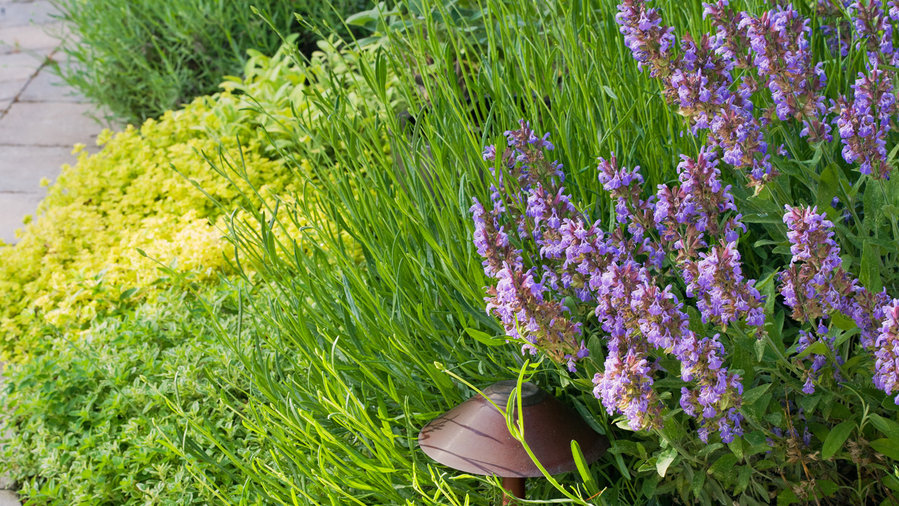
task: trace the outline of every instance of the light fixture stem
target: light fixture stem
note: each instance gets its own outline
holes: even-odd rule
[[[504,477],[502,480],[502,485],[506,492],[503,497],[502,505],[505,506],[516,504],[515,498],[525,498],[525,478],[519,477]]]

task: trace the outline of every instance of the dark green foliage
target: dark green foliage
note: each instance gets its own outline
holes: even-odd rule
[[[101,112],[116,120],[137,123],[185,103],[197,96],[214,92],[225,75],[239,74],[246,59],[248,49],[256,49],[266,54],[273,54],[281,40],[261,16],[255,15],[251,7],[256,7],[281,33],[299,32],[300,49],[311,50],[319,32],[329,33],[333,29],[343,35],[348,35],[342,24],[343,18],[368,4],[367,0],[338,0],[332,3],[313,0],[278,1],[272,0],[188,0],[166,1],[144,0],[53,0],[74,37],[64,46],[71,65],[60,66],[64,80],[102,108]],[[299,23],[293,13],[303,18]]]

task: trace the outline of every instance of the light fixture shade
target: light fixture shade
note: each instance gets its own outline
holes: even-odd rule
[[[505,417],[480,394],[471,398],[435,419],[423,428],[419,435],[419,445],[428,456],[440,463],[467,473],[505,477],[538,477],[543,475],[525,451],[520,442],[514,439],[507,429]],[[539,461],[551,475],[571,471],[576,468],[571,452],[571,440],[577,441],[588,464],[597,460],[608,446],[606,439],[598,434],[573,410],[531,383],[523,383],[522,388],[522,405],[525,440]],[[517,381],[500,381],[482,391],[498,406],[504,409],[511,394],[517,385]]]

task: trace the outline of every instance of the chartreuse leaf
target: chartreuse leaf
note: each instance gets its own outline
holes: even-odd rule
[[[465,331],[468,335],[477,341],[488,346],[499,346],[507,344],[505,339],[503,339],[494,337],[482,331],[477,330],[472,328],[466,328]]]
[[[573,440],[571,442],[571,450],[578,472],[583,480],[584,486],[587,491],[591,496],[599,493],[600,491],[596,480],[593,474],[590,470],[583,454],[577,441]]]
[[[830,459],[841,447],[856,426],[855,422],[851,420],[847,420],[832,428],[826,437],[822,446],[822,459]]]

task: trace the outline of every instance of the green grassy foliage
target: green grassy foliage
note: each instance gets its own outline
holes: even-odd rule
[[[332,2],[298,0],[287,2],[273,1],[255,2],[249,1],[185,0],[160,2],[151,0],[54,0],[73,37],[65,46],[65,51],[72,65],[61,67],[62,79],[100,106],[116,120],[137,123],[189,102],[195,97],[214,92],[223,76],[238,73],[247,58],[246,50],[255,49],[271,55],[279,46],[280,40],[262,18],[253,14],[251,6],[264,13],[278,30],[299,32],[299,44],[311,52],[318,37],[317,32],[335,29],[343,33],[343,18],[367,5],[367,0],[339,0]],[[303,21],[298,23],[294,15],[299,15]]]
[[[475,477],[462,477],[429,461],[416,448],[417,431],[429,420],[473,393],[444,369],[479,386],[516,376],[524,360],[514,346],[481,343],[470,335],[498,335],[498,326],[483,312],[483,286],[487,284],[471,240],[470,198],[485,195],[490,181],[480,156],[483,145],[501,140],[501,133],[522,118],[533,118],[538,131],[550,130],[570,176],[569,183],[579,203],[604,215],[609,203],[598,195],[594,157],[616,151],[625,164],[640,160],[651,184],[671,180],[679,153],[695,149],[693,139],[679,137],[679,123],[655,94],[654,84],[636,70],[617,33],[611,1],[595,8],[579,2],[555,5],[492,1],[484,8],[485,46],[474,45],[467,26],[445,26],[438,6],[404,33],[388,32],[381,51],[357,55],[366,90],[381,103],[352,107],[346,92],[312,98],[311,104],[328,117],[327,123],[310,123],[298,115],[296,125],[318,145],[342,147],[321,158],[310,157],[313,172],[305,188],[315,195],[316,208],[361,245],[363,263],[341,253],[337,243],[323,233],[313,242],[302,236],[279,241],[274,234],[305,211],[290,204],[291,197],[246,221],[234,220],[229,226],[240,264],[259,276],[250,280],[268,295],[242,298],[252,322],[243,335],[221,334],[244,364],[254,389],[244,421],[270,451],[254,460],[235,459],[252,489],[263,490],[267,501],[339,504],[485,504],[497,499],[497,491]],[[577,406],[609,437],[619,437],[588,390],[589,378],[570,378],[555,365],[542,362],[525,372],[549,390]],[[610,502],[634,503],[645,493],[629,477],[632,461],[610,453],[593,469],[612,490],[605,492]],[[565,497],[543,480],[534,480],[532,498]],[[592,495],[577,489],[580,479],[570,475],[562,480],[568,494]],[[399,94],[409,111],[393,111],[391,92]],[[240,444],[219,439],[215,442],[233,455]],[[378,149],[386,135],[390,151]]]
[[[480,156],[483,145],[503,142],[501,132],[527,117],[539,132],[550,131],[578,207],[610,222],[610,208],[595,178],[595,157],[615,152],[623,166],[641,165],[649,187],[672,181],[679,154],[696,155],[701,140],[682,134],[678,113],[663,102],[656,83],[638,71],[614,24],[614,3],[486,1],[477,14],[453,12],[441,4],[411,2],[384,15],[365,14],[377,33],[364,46],[380,49],[355,57],[370,94],[381,99],[379,106],[349,107],[346,94],[315,98],[311,103],[329,118],[325,126],[296,117],[301,132],[323,146],[341,146],[332,155],[341,170],[335,171],[326,159],[315,162],[307,186],[322,214],[359,242],[364,260],[361,267],[332,244],[319,252],[300,236],[284,242],[273,236],[304,211],[286,202],[229,227],[240,263],[260,275],[253,281],[269,295],[242,299],[254,322],[243,336],[223,336],[245,365],[249,381],[259,389],[249,403],[246,423],[272,451],[258,461],[235,460],[248,478],[248,485],[264,492],[268,500],[339,504],[443,504],[490,503],[497,490],[429,462],[416,450],[414,436],[427,421],[473,393],[459,377],[480,386],[516,375],[524,360],[512,346],[503,346],[495,321],[484,317],[481,286],[487,285],[471,242],[470,197],[486,198],[490,177]],[[778,358],[790,353],[798,328],[783,325],[783,308],[775,305],[772,280],[761,284],[771,299],[773,345],[767,349],[751,339],[727,337],[732,368],[745,374],[747,438],[731,445],[700,443],[692,426],[673,409],[663,432],[635,433],[607,417],[592,394],[589,374],[572,375],[545,360],[523,372],[580,409],[612,442],[612,448],[590,471],[607,489],[591,502],[610,504],[652,503],[662,498],[710,504],[733,500],[765,504],[774,495],[791,502],[794,485],[808,498],[888,497],[888,484],[874,488],[863,483],[889,472],[890,463],[844,474],[844,460],[856,455],[872,463],[884,450],[896,408],[870,385],[870,359],[862,356],[844,369],[856,382],[848,388],[801,398],[802,379],[794,364]],[[853,192],[860,200],[864,184],[819,181],[787,163],[784,177],[758,197],[740,193],[753,233],[742,244],[750,253],[746,274],[765,280],[782,260],[784,232],[779,226],[782,204],[830,200],[833,191]],[[774,464],[765,463],[770,426],[809,427],[816,446],[828,439],[829,427],[845,420],[860,428],[859,437],[880,440],[876,449],[857,441],[836,460],[818,461],[786,441],[774,445]],[[530,492],[531,498],[579,501],[595,494],[580,475],[561,476],[558,487],[537,480]],[[658,1],[668,21],[685,31],[706,31],[699,5]],[[589,344],[595,367],[602,361],[601,333],[596,331]],[[879,418],[851,416],[852,406],[880,406]],[[868,213],[887,235],[889,220],[871,207]],[[895,193],[887,187],[879,196],[865,195],[873,207]],[[850,329],[842,330],[843,354],[853,353]],[[774,131],[773,140],[796,140],[796,131]],[[389,94],[398,94],[409,109],[397,113]],[[659,387],[678,391],[679,379],[660,380]],[[840,169],[841,178],[857,180],[846,167]],[[758,12],[761,2],[746,2],[745,8]],[[390,151],[377,150],[386,135]],[[219,440],[231,453],[238,448]]]

